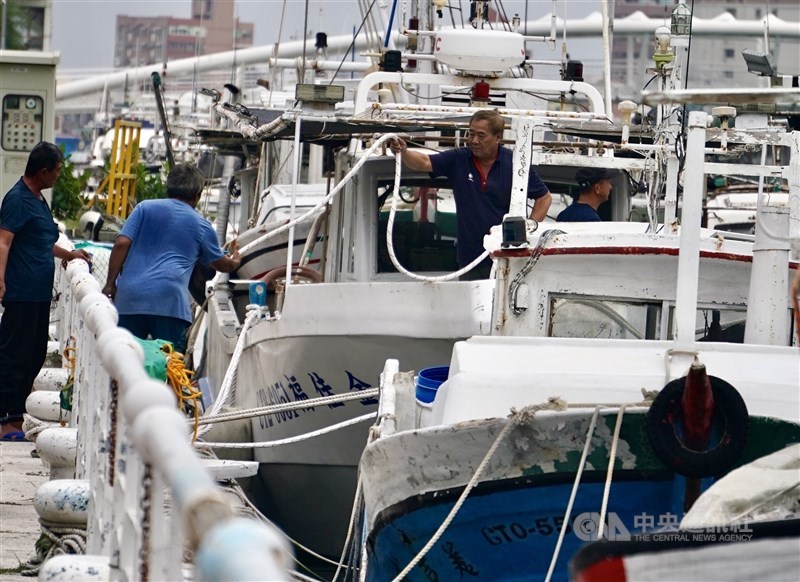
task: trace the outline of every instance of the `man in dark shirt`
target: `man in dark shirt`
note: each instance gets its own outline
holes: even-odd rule
[[[54,257],[64,260],[82,259],[89,260],[89,254],[83,250],[70,251],[56,244],[59,231],[41,191],[53,187],[61,170],[63,158],[61,151],[52,143],[42,141],[32,149],[28,159],[24,175],[6,194],[0,207],[0,296],[4,309],[0,324],[0,440],[22,440],[21,423],[27,397],[46,357],[49,323],[49,316],[55,267]]]
[[[495,110],[482,110],[475,113],[470,121],[466,147],[456,148],[434,155],[408,150],[404,140],[398,139],[391,144],[392,151],[403,155],[403,163],[409,168],[416,171],[428,172],[435,176],[446,176],[452,184],[457,208],[457,258],[460,269],[466,266],[483,253],[483,236],[487,234],[492,226],[500,224],[504,215],[508,213],[510,204],[513,173],[512,169],[513,153],[501,145],[506,122]],[[532,167],[529,173],[528,198],[535,199],[530,218],[540,221],[545,218],[552,199],[551,194]],[[488,278],[491,268],[491,261],[488,257],[461,279]]]
[[[593,222],[602,220],[597,210],[602,203],[608,200],[612,190],[612,186],[607,170],[600,168],[582,168],[576,172],[576,181],[581,189],[579,195],[572,203],[557,216],[557,222]]]

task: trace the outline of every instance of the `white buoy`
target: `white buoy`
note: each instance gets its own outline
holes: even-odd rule
[[[41,390],[48,391],[61,391],[67,383],[69,378],[69,370],[65,368],[43,368],[37,376],[33,384],[33,391]]]
[[[61,554],[49,559],[39,569],[39,580],[46,580],[50,582],[78,582],[110,579],[109,559],[107,557],[92,555],[73,555]]]
[[[33,391],[26,399],[26,412],[32,416],[42,420],[53,422],[68,421],[70,412],[62,409],[60,405],[60,392],[48,390]]]
[[[87,522],[90,487],[88,480],[76,479],[58,479],[49,481],[39,486],[34,496],[34,506],[40,519],[50,523],[85,526]]]
[[[36,441],[36,448],[41,458],[50,468],[50,480],[74,478],[77,456],[77,428],[47,428],[40,433]]]

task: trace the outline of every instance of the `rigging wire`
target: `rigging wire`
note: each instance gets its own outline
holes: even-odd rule
[[[448,11],[453,29],[456,29],[456,25],[454,15],[454,8],[450,2],[448,2]]]
[[[504,5],[502,0],[497,0],[496,4],[498,8],[497,13],[499,20],[503,26],[503,30],[511,31],[511,25]]]
[[[351,50],[354,46],[357,38],[360,33],[376,2],[376,0],[372,0],[366,13],[354,35],[349,46],[344,53],[343,57],[329,83],[330,86],[333,83],[341,69]]]
[[[302,56],[299,83],[305,83],[307,48],[308,30],[309,2],[309,0],[305,0],[304,13],[303,41],[302,50]]]
[[[393,0],[392,6],[388,22],[386,34],[384,39],[383,46],[386,49],[388,49],[395,17],[396,10],[397,4],[397,0]],[[399,29],[402,30],[402,24],[400,24]]]
[[[278,35],[273,52],[276,60],[279,56],[279,52],[281,39],[287,2],[287,0],[284,0],[282,6]],[[270,108],[275,85],[277,67],[271,67],[271,76],[269,88],[269,93],[267,106]]]
[[[687,110],[687,106],[685,103],[682,108],[680,123],[680,129],[676,141],[676,154],[679,159],[679,163],[678,176],[682,172],[685,162],[685,140],[687,139],[686,128],[686,123],[688,119]],[[694,7],[694,0],[692,0],[691,5],[690,12],[692,16],[689,20],[688,42],[686,62],[686,70],[684,76],[684,90],[688,88],[689,73],[693,35]],[[679,147],[678,142],[682,142]]]
[[[531,91],[525,90],[520,90],[519,92],[523,93],[550,103],[561,104],[561,100],[557,99],[549,98],[541,94],[538,94]],[[590,111],[588,107],[577,100],[574,94],[570,94],[570,99],[572,104],[586,112]]]
[[[426,100],[438,100],[441,98],[438,96],[430,97],[419,95],[412,91],[407,87],[405,83],[400,83],[399,85],[401,89],[413,96],[419,99]],[[442,91],[441,96],[459,95],[468,95],[471,90],[471,87],[466,87],[456,91]]]
[[[195,60],[193,64],[192,81],[192,87],[191,91],[192,95],[191,109],[191,113],[196,113],[197,107],[197,93],[196,89],[197,75],[197,61],[199,56],[200,42],[200,38],[199,34],[196,38],[194,56]],[[201,11],[200,16],[200,27],[203,28],[204,24],[205,11]]]

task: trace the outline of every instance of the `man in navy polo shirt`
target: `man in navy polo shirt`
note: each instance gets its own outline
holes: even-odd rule
[[[465,267],[483,253],[483,236],[489,233],[491,227],[500,224],[510,205],[513,173],[512,169],[513,153],[501,145],[505,124],[504,120],[495,110],[480,110],[473,115],[470,121],[466,147],[451,149],[435,155],[408,150],[405,141],[399,138],[391,144],[391,151],[403,154],[403,163],[410,169],[447,177],[452,185],[457,207],[457,258],[460,269]],[[551,194],[536,172],[531,168],[529,173],[528,198],[534,199],[531,217],[539,222],[545,218],[552,199]],[[488,278],[491,268],[491,261],[488,257],[475,268],[460,278],[464,280]]]
[[[576,173],[576,181],[581,189],[579,195],[572,203],[557,216],[557,222],[589,222],[602,221],[597,210],[601,204],[609,199],[612,189],[608,172],[601,168],[581,168]]]

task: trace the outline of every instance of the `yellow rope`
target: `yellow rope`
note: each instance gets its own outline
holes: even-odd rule
[[[202,394],[196,387],[192,385],[191,378],[193,372],[184,368],[184,355],[174,351],[172,345],[168,343],[164,343],[161,348],[167,356],[167,379],[178,399],[179,409],[184,410],[190,403],[193,404],[194,414],[194,426],[192,438],[193,444],[197,437],[199,417],[200,413],[200,402]]]
[[[65,347],[64,352],[64,357],[68,363],[66,367],[70,372],[71,377],[74,373],[76,364],[77,354],[77,349],[74,347]]]

